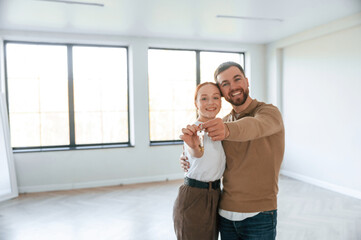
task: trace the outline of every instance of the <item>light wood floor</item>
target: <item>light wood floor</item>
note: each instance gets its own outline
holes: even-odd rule
[[[41,193],[23,194],[18,198],[0,203],[0,240],[94,240],[170,240],[175,239],[173,231],[172,214],[173,203],[177,194],[178,188],[182,181],[174,181],[89,189]],[[280,181],[277,240],[361,240],[361,200],[352,198],[285,177],[281,176]]]

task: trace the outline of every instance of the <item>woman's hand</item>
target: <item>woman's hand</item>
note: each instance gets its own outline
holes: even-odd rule
[[[190,148],[194,149],[199,148],[200,142],[199,138],[197,134],[197,131],[200,130],[200,127],[194,124],[192,125],[187,125],[187,127],[186,128],[182,128],[182,135],[180,135],[180,139],[182,139]]]
[[[192,125],[187,125],[187,127],[186,128],[182,128],[182,135],[180,135],[180,139],[181,139],[187,144],[189,148],[189,152],[193,157],[197,158],[201,158],[203,155],[204,151],[200,146],[200,140],[198,134],[197,136],[197,131],[202,129],[201,128],[201,127],[194,124]]]

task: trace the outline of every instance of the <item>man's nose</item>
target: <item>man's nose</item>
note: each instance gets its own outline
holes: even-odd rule
[[[234,90],[232,89],[236,88],[236,85],[234,81],[230,82],[230,90]]]

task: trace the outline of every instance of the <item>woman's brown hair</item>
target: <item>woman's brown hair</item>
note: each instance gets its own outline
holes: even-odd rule
[[[217,84],[212,82],[205,82],[200,84],[196,87],[194,99],[195,104],[196,102],[199,90],[204,86],[208,84],[210,84],[214,86],[219,90],[219,88]],[[221,92],[220,93],[221,95]]]

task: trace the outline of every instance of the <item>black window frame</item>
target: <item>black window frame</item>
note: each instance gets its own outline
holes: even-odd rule
[[[148,47],[148,51],[151,50],[156,50],[187,51],[191,51],[195,52],[196,56],[196,85],[197,87],[200,83],[201,79],[200,58],[200,53],[203,52],[208,52],[227,53],[231,53],[240,54],[243,59],[243,63],[244,65],[242,66],[245,73],[246,73],[246,64],[245,57],[246,53],[244,52],[233,51],[219,50],[214,50],[196,49],[176,48],[172,48],[152,47]],[[152,146],[156,146],[175,145],[179,145],[183,144],[183,140],[164,140],[152,141],[150,138],[150,118],[148,122],[149,130],[149,145]],[[149,93],[148,95],[148,106],[149,104]],[[195,109],[195,114],[197,114],[196,111]]]
[[[134,147],[131,143],[130,130],[131,129],[130,124],[129,95],[129,46],[115,45],[87,44],[75,43],[62,43],[42,42],[22,41],[4,40],[3,44],[4,56],[4,65],[5,87],[6,100],[8,115],[10,119],[9,106],[8,84],[7,67],[7,58],[6,45],[10,43],[20,44],[35,45],[45,45],[66,46],[67,50],[67,59],[68,81],[68,93],[69,115],[69,145],[64,145],[24,147],[12,147],[14,153],[28,152],[58,151],[71,150],[101,149],[111,148],[115,148]],[[127,72],[127,102],[128,134],[128,142],[105,143],[83,144],[75,144],[75,133],[74,110],[73,73],[73,51],[72,49],[74,46],[89,47],[119,48],[126,48]],[[9,118],[9,124],[11,128],[11,123]]]

